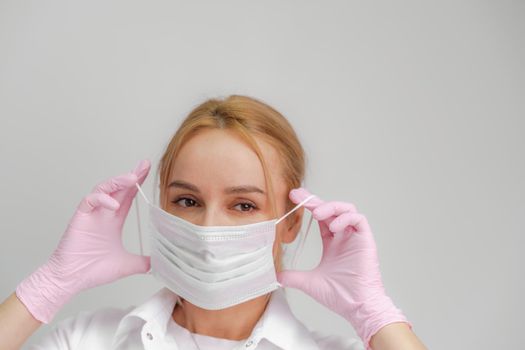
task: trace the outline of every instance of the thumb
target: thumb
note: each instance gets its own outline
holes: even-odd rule
[[[146,273],[150,270],[150,256],[145,256],[128,253],[128,257],[124,260],[121,271],[124,277],[135,274]]]
[[[311,279],[308,272],[306,271],[287,270],[277,273],[277,279],[280,284],[284,287],[290,287],[302,290],[306,292],[309,284],[309,279]]]
[[[138,190],[134,183],[133,185],[119,196],[122,196],[118,199],[121,204],[120,208],[120,212],[127,213]],[[151,166],[151,162],[148,159],[140,160],[131,174],[135,174],[137,178],[136,182],[140,185],[142,185],[149,172]]]
[[[143,159],[138,163],[133,171],[137,176],[139,185],[142,185],[150,170],[151,166],[151,162],[147,159]]]

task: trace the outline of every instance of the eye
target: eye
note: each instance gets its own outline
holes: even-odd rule
[[[240,211],[244,211],[247,212],[252,211],[258,209],[256,206],[248,202],[243,202],[233,206],[235,207],[239,207],[240,209]]]
[[[182,207],[192,207],[196,205],[197,203],[194,199],[186,197],[181,197],[177,199],[172,201],[172,203],[174,203]]]

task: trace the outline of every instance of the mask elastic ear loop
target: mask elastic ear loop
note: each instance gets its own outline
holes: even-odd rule
[[[141,188],[138,183],[135,183],[135,185],[147,203],[150,204],[150,203],[146,196]]]
[[[135,203],[137,221],[138,231],[140,250],[140,254],[143,255],[143,247],[142,234],[140,216],[139,207],[137,197],[136,195],[134,199]],[[150,204],[148,200],[138,183],[134,183],[143,197],[148,204]]]
[[[136,197],[134,199],[135,203],[136,213],[137,220],[138,234],[140,249],[140,255],[143,255],[143,250],[142,235],[141,228],[140,215],[138,205],[138,201]]]
[[[311,199],[317,196],[314,195],[311,195],[305,199],[298,204],[291,210],[276,221],[276,225],[277,224],[284,219],[289,215],[299,208]]]
[[[281,221],[283,220],[289,215],[313,198],[317,196],[311,195],[305,199],[298,204],[291,210],[278,220],[276,221],[276,225]],[[295,266],[296,261],[297,257],[297,251],[303,247],[304,243],[306,237],[302,237],[306,235],[300,235],[300,239],[299,246],[294,249],[293,257],[292,260],[290,268],[291,266],[292,270]],[[313,215],[312,215],[309,222],[306,233],[307,234],[310,228],[311,223],[313,218]]]
[[[313,220],[313,215],[311,212],[307,228],[304,235],[300,235],[300,241],[298,245],[294,251],[294,254],[291,263],[291,268],[294,269],[296,265],[296,261],[298,257],[301,253],[303,249],[307,236],[310,230],[311,225]]]

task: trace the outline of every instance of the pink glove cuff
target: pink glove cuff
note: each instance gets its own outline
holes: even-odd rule
[[[51,276],[53,276],[47,264],[44,264],[34,272],[23,280],[17,287],[15,292],[17,297],[25,306],[35,319],[47,324],[51,321],[62,306],[70,300],[72,296],[57,284]]]
[[[382,295],[374,299],[355,305],[352,309],[351,315],[348,319],[365,345],[367,350],[371,350],[370,341],[372,336],[378,332],[383,327],[389,324],[397,322],[405,322],[412,330],[412,325],[407,319],[400,309],[397,308],[393,303],[390,297]]]

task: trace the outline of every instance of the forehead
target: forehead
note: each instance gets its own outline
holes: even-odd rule
[[[215,188],[220,189],[227,186],[254,185],[266,190],[263,168],[261,163],[254,150],[238,135],[233,131],[221,129],[205,129],[190,138],[181,148],[173,164],[170,181],[175,179],[188,181],[202,188],[207,187],[211,190]],[[272,173],[272,181],[275,182],[276,175],[282,173],[278,154],[274,147],[259,137],[253,136],[268,166],[268,171]]]

